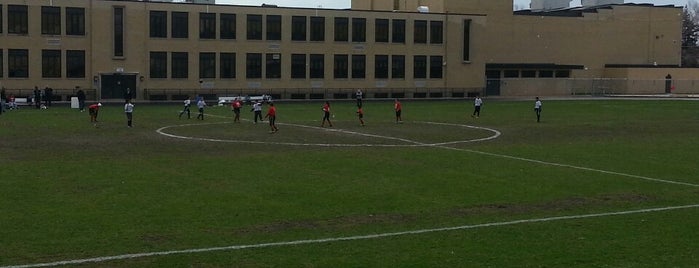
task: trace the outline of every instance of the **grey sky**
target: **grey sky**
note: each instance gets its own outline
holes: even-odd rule
[[[349,8],[351,4],[351,0],[217,0],[216,2],[220,4],[225,4],[248,5],[258,6],[264,3],[287,7],[309,7],[338,8]],[[668,5],[670,4],[680,6],[685,6],[688,0],[626,0],[627,3],[651,3],[657,5]],[[528,8],[529,6],[530,0],[514,0],[514,4],[521,7]],[[580,6],[580,0],[573,0],[570,6]]]

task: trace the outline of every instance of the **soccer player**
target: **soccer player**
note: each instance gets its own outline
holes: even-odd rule
[[[323,113],[324,111],[324,116],[322,120],[321,127],[324,127],[326,121],[328,122],[330,127],[332,127],[333,126],[330,120],[330,105],[328,101],[326,101],[322,108]]]
[[[269,109],[265,117],[265,118],[269,118],[269,123],[271,130],[270,134],[271,133],[275,133],[279,130],[278,129],[275,124],[276,118],[276,108],[273,103],[270,102],[269,105]]]
[[[363,104],[363,91],[362,93],[361,89],[357,89],[356,96],[356,103],[359,108],[361,108]]]
[[[259,117],[260,121],[264,121],[261,114],[262,112],[262,102],[260,101],[258,101],[253,104],[254,118],[254,122],[256,125]]]
[[[476,96],[475,100],[474,101],[474,111],[472,115],[472,117],[478,118],[480,115],[481,107],[483,102],[479,96]]]
[[[134,105],[132,104],[130,99],[127,99],[126,102],[125,106],[124,104],[124,109],[127,119],[127,125],[130,129],[132,126],[132,119],[133,115]]]
[[[203,98],[200,98],[197,103],[198,111],[199,112],[197,118],[197,119],[204,120],[204,107],[206,107],[206,104]]]
[[[540,122],[540,118],[542,109],[542,103],[538,96],[537,98],[536,96],[535,106],[534,108],[537,118],[537,123]]]
[[[101,103],[97,103],[89,106],[88,105],[89,114],[91,119],[91,123],[95,124],[98,122],[97,119],[99,110],[102,105]]]
[[[361,125],[361,126],[365,126],[365,124],[363,120],[363,116],[364,114],[361,106],[359,106],[357,112],[356,112]]]
[[[191,120],[191,115],[190,111],[191,101],[189,97],[187,97],[187,99],[183,101],[184,106],[182,111],[179,113],[179,117],[181,120],[182,115],[186,112],[189,120],[190,118]]]
[[[402,110],[402,106],[401,102],[397,99],[395,99],[394,103],[394,107],[396,118],[396,123],[402,123],[402,116],[401,118]]]
[[[242,105],[242,103],[239,98],[236,98],[231,104],[233,111],[235,115],[234,122],[240,122],[240,113]]]

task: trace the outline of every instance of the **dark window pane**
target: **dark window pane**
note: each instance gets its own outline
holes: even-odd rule
[[[199,26],[200,30],[200,36],[199,34],[200,39],[216,39],[216,13],[200,13],[200,22]]]
[[[266,18],[266,39],[269,40],[281,40],[282,38],[282,20],[280,15],[267,15]]]
[[[352,55],[352,78],[366,78],[366,56],[364,55]]]
[[[268,53],[270,54],[266,54],[266,72],[265,76],[266,78],[275,79],[281,78],[281,54],[277,53]]]
[[[76,8],[66,7],[66,34],[70,35],[85,36],[85,8]]]
[[[552,78],[554,76],[554,72],[551,70],[540,70],[539,73],[539,77],[544,78]]]
[[[150,75],[149,73],[150,78],[167,78],[167,52],[150,52]]]
[[[335,55],[334,58],[334,78],[337,79],[348,78],[349,76],[348,77],[349,71],[348,73],[349,64],[348,55]]]
[[[155,38],[167,38],[167,11],[150,11],[150,37]]]
[[[28,34],[28,7],[25,5],[8,5],[8,13],[7,18],[8,22],[8,33],[13,34],[20,34],[24,35]]]
[[[189,71],[188,68],[189,64],[188,57],[188,52],[172,52],[171,55],[172,60],[171,61],[171,72],[172,78],[188,78]]]
[[[236,54],[234,53],[220,53],[220,77],[223,78],[236,78]]]
[[[313,79],[320,79],[324,78],[324,55],[322,54],[311,54],[310,57],[310,78]]]
[[[506,70],[505,69],[503,78],[518,78],[519,76],[519,70]]]
[[[556,70],[555,72],[555,76],[558,78],[569,78],[570,76],[570,70]]]
[[[425,56],[414,56],[414,72],[413,77],[417,79],[422,79],[427,78],[427,57]]]
[[[124,7],[114,7],[113,14],[114,21],[113,26],[114,33],[113,34],[114,41],[113,50],[113,56],[118,57],[124,57]]]
[[[388,77],[389,63],[388,59],[389,59],[388,55],[376,55],[375,58],[375,78],[378,79],[387,79]]]
[[[405,20],[400,19],[396,19],[394,20],[393,21],[393,25],[392,42],[395,43],[405,43],[405,37],[406,31],[405,24]]]
[[[234,14],[225,14],[225,13],[220,15],[221,25],[220,39],[236,39],[236,15]]]
[[[422,44],[423,43],[427,43],[427,21],[421,20],[417,20],[413,23],[415,23],[414,28],[414,43],[418,43]]]
[[[304,54],[292,54],[291,71],[291,78],[294,79],[305,79],[306,77],[306,55]]]
[[[342,18],[335,18],[334,37],[334,41],[339,42],[346,42],[348,41],[349,27],[349,19],[345,17],[340,17]]]
[[[247,15],[247,39],[250,40],[262,40],[262,15]]]
[[[4,76],[4,53],[2,49],[0,49],[0,78],[3,78]],[[0,15],[2,12],[2,7],[0,4]],[[0,22],[1,20],[1,15],[0,17]]]
[[[249,53],[245,56],[247,56],[246,61],[246,78],[253,79],[257,79],[262,78],[262,54],[258,53]]]
[[[8,77],[13,78],[29,78],[29,51],[25,49],[8,49]]]
[[[61,78],[61,50],[42,50],[42,78]]]
[[[401,55],[393,55],[392,58],[392,78],[397,79],[401,79],[405,78],[405,56]]]
[[[433,44],[442,44],[443,42],[443,22],[441,21],[431,21],[430,24],[430,43]]]
[[[210,52],[201,52],[199,55],[199,78],[204,79],[209,79],[216,78],[216,53]]]
[[[66,50],[66,60],[67,78],[86,78],[85,51],[80,50]]]
[[[324,41],[325,39],[325,18],[323,17],[311,17],[311,32],[310,41]]]
[[[366,19],[362,18],[353,18],[352,21],[352,42],[366,42]]]
[[[188,12],[172,12],[171,14],[172,18],[172,22],[171,33],[172,38],[188,38],[189,27],[188,16]]]
[[[470,61],[470,34],[471,20],[464,20],[463,39],[463,61]]]
[[[293,16],[292,19],[292,40],[295,41],[306,41],[307,33],[307,24],[306,17],[302,16]]]
[[[388,42],[389,40],[389,20],[387,19],[376,19],[375,24],[375,42]]]
[[[42,34],[47,35],[61,35],[61,14],[60,7],[56,7],[42,6],[41,11],[42,11],[41,24],[41,30]]]
[[[436,79],[443,78],[443,57],[441,56],[431,56],[430,59],[430,78]]]
[[[536,71],[534,70],[522,70],[521,73],[521,77],[524,78],[532,78],[536,77]]]

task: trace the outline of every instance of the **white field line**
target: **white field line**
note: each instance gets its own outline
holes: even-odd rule
[[[140,253],[129,254],[61,261],[45,263],[5,266],[0,267],[1,268],[26,268],[45,267],[103,262],[118,260],[124,260],[149,257],[182,254],[202,253],[206,252],[227,251],[263,248],[326,243],[348,241],[366,240],[411,235],[415,235],[429,233],[453,231],[513,225],[536,223],[604,217],[646,213],[699,208],[699,204],[624,211],[590,214],[527,219],[502,222],[497,222],[469,225],[428,229],[422,229],[409,231],[353,236],[300,240],[243,245],[177,250]]]

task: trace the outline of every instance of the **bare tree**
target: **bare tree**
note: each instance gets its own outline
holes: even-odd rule
[[[682,66],[687,67],[699,67],[699,3],[695,0],[688,0],[687,6],[684,7],[683,12],[682,37]]]

